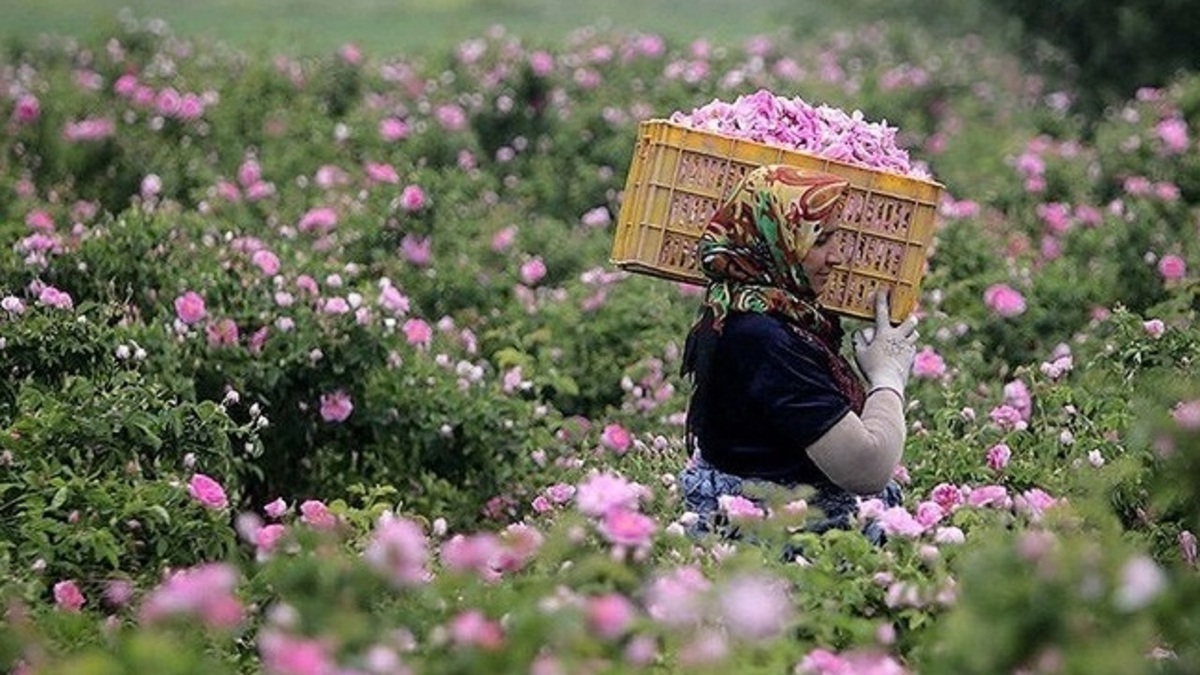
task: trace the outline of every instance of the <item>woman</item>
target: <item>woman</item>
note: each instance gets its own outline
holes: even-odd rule
[[[860,496],[879,496],[889,505],[899,504],[899,489],[890,479],[901,457],[906,433],[903,414],[904,392],[915,351],[917,319],[911,318],[897,327],[890,326],[886,293],[877,293],[875,326],[853,334],[854,354],[866,384],[840,354],[844,334],[838,317],[819,306],[817,299],[833,267],[844,262],[835,235],[848,183],[837,176],[780,165],[767,165],[750,172],[716,212],[697,245],[701,266],[709,281],[700,316],[687,337],[682,371],[695,382],[686,424],[693,458],[680,477],[688,509],[700,516],[693,533],[708,532],[720,524],[719,497],[743,494],[743,488],[760,481],[789,487],[812,486],[809,504],[820,509],[825,519],[809,528],[813,531],[851,527]],[[882,539],[877,526],[864,530],[876,542]]]

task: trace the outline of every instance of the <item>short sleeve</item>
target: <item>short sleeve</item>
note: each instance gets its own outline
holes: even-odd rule
[[[756,315],[751,320],[740,322],[736,336],[739,368],[746,384],[746,393],[752,406],[761,409],[778,435],[797,448],[806,448],[827,432],[851,410],[848,398],[836,387],[828,363],[828,356],[821,347],[801,337],[780,320],[768,316]]]

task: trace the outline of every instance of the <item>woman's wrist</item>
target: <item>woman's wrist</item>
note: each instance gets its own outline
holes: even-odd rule
[[[902,405],[904,404],[906,400],[903,390],[891,384],[877,384],[869,387],[867,394],[868,397],[876,393],[885,391],[894,393],[899,399]]]

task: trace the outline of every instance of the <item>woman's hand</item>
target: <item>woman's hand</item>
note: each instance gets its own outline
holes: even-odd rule
[[[903,399],[904,392],[915,356],[916,344],[919,334],[916,330],[917,320],[914,315],[896,327],[890,325],[887,292],[881,289],[876,292],[875,327],[855,332],[852,339],[856,360],[861,371],[867,379],[871,389],[886,388],[894,389]]]

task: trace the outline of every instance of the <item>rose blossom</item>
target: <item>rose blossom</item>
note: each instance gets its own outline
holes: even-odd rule
[[[382,119],[379,123],[378,128],[379,135],[382,139],[389,142],[393,142],[407,138],[410,130],[408,125],[403,119],[392,117]]]
[[[323,502],[309,499],[305,501],[300,505],[301,521],[317,529],[326,530],[331,529],[337,525],[337,518],[331,513]]]
[[[286,514],[289,508],[287,503],[281,498],[278,498],[264,506],[264,512],[268,517],[275,518],[279,518]]]
[[[635,509],[645,489],[641,486],[613,473],[594,473],[579,484],[575,492],[576,505],[580,512],[587,516],[599,517],[615,509]]]
[[[334,423],[345,421],[351,414],[354,408],[350,395],[343,390],[338,390],[330,393],[322,394],[320,398],[320,415],[324,421]]]
[[[616,423],[605,425],[601,438],[601,443],[607,448],[614,451],[617,454],[623,454],[629,449],[632,444],[632,437],[628,430]]]
[[[409,344],[418,347],[428,347],[432,339],[432,328],[426,321],[416,318],[410,318],[403,324],[402,329],[405,334],[406,340]]]
[[[925,347],[915,355],[912,366],[912,372],[913,376],[923,379],[935,379],[941,377],[946,372],[946,365],[942,357],[932,347]]]
[[[426,205],[427,199],[424,191],[419,185],[407,185],[403,190],[400,199],[400,204],[402,209],[409,212],[413,212],[422,209]]]
[[[792,604],[786,584],[777,579],[747,574],[729,579],[718,594],[718,604],[723,623],[734,636],[753,641],[763,640],[778,636],[784,631],[792,614]]]
[[[1177,281],[1182,279],[1186,274],[1186,263],[1181,257],[1173,254],[1164,255],[1159,261],[1158,266],[1158,271],[1164,280],[1169,281]]]
[[[987,288],[984,293],[984,303],[991,311],[1004,318],[1010,318],[1022,314],[1026,309],[1026,302],[1021,293],[1006,284],[996,284]]]
[[[653,518],[626,508],[616,508],[608,510],[599,526],[599,531],[606,540],[615,545],[639,548],[649,544],[657,526]]]
[[[29,124],[36,121],[40,117],[41,111],[39,100],[34,96],[26,94],[21,96],[17,101],[14,107],[12,115],[13,120],[19,124]]]
[[[1194,399],[1192,400],[1180,402],[1173,407],[1171,411],[1171,416],[1179,427],[1188,430],[1200,430],[1200,399]]]
[[[610,593],[605,595],[590,598],[585,605],[585,612],[589,627],[601,638],[610,640],[621,637],[633,622],[636,616],[636,608],[625,596],[619,593]]]
[[[85,598],[74,580],[64,580],[56,583],[53,588],[53,593],[56,606],[61,610],[73,613],[79,612],[85,602]]]
[[[179,317],[179,321],[189,324],[195,323],[203,319],[206,312],[204,305],[204,298],[200,297],[199,293],[193,291],[189,291],[175,298],[175,316]]]
[[[994,471],[1002,471],[1007,465],[1011,456],[1010,448],[1005,443],[999,443],[990,448],[987,452],[986,457],[987,466]]]
[[[521,265],[519,272],[520,280],[527,286],[534,286],[545,277],[547,270],[545,265],[541,257],[534,257]]]
[[[207,563],[174,572],[149,595],[140,608],[139,619],[145,623],[153,623],[172,616],[195,616],[212,628],[232,628],[242,621],[242,607],[234,595],[239,573],[231,566],[224,563]]]
[[[491,243],[492,250],[499,253],[504,251],[511,247],[515,240],[517,233],[517,227],[510,225],[496,232],[493,236]]]
[[[188,485],[188,493],[205,508],[214,509],[223,509],[228,505],[227,496],[222,486],[212,478],[204,474],[196,473],[191,478]]]
[[[759,519],[765,517],[765,512],[752,501],[740,495],[720,495],[718,498],[718,506],[720,510],[727,514],[731,520],[748,519]]]
[[[458,615],[450,621],[449,632],[452,640],[458,645],[464,647],[475,646],[490,650],[498,649],[503,645],[504,635],[502,626],[498,622],[489,620],[479,610],[469,610]]]

